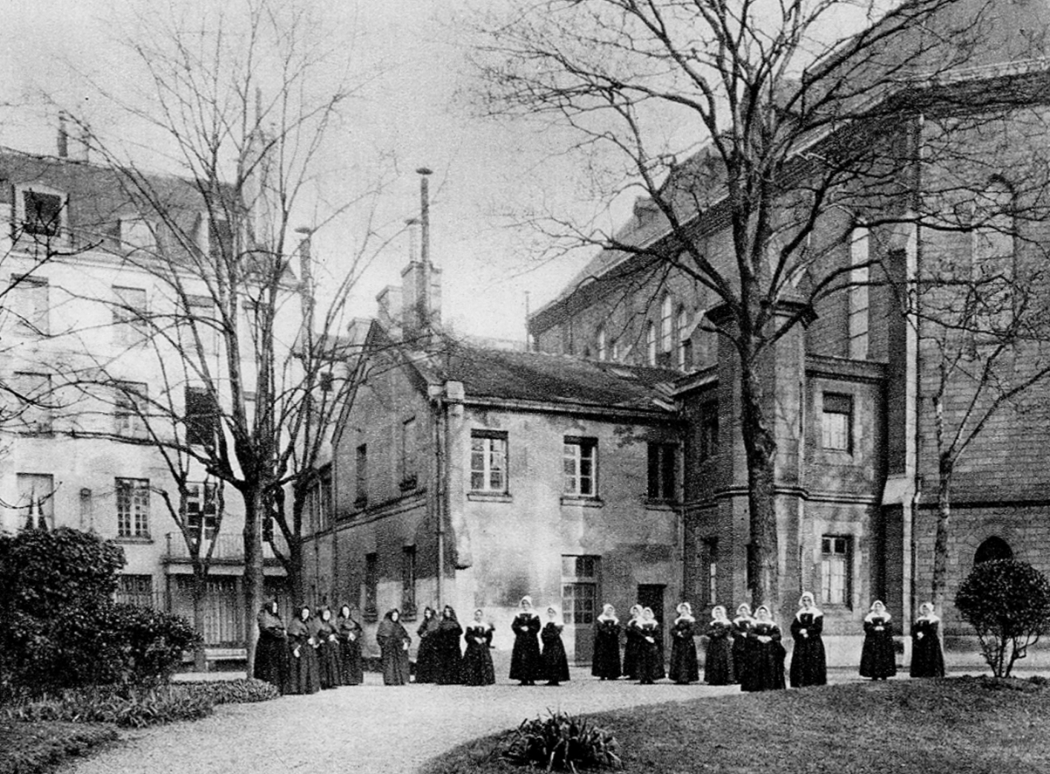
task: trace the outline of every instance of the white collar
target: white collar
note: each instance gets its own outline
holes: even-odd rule
[[[812,606],[809,610],[805,610],[801,609],[796,613],[796,618],[801,621],[801,615],[805,613],[811,614],[815,617],[823,617],[823,613],[818,609]]]
[[[868,622],[872,621],[877,618],[883,619],[885,621],[891,620],[891,615],[886,611],[879,613],[875,613],[873,610],[866,615],[864,620]]]

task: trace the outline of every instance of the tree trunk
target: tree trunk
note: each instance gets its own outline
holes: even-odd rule
[[[250,679],[253,675],[255,650],[258,634],[255,624],[255,618],[264,601],[264,587],[262,529],[261,516],[267,512],[263,485],[242,489],[245,506],[245,523],[243,531],[244,551],[244,566],[245,638],[247,654],[247,675]]]
[[[194,669],[198,672],[207,672],[207,663],[204,638],[204,611],[207,586],[207,576],[203,575],[195,568],[192,592],[193,625],[196,631],[201,637],[200,641],[194,650]]]
[[[742,432],[748,467],[748,495],[750,538],[750,549],[748,557],[748,584],[754,606],[767,605],[775,617],[779,612],[779,557],[775,495],[776,440],[770,429],[763,404],[763,390],[759,370],[754,363],[744,361],[741,366],[741,384]]]
[[[936,610],[942,611],[947,584],[948,542],[950,529],[951,509],[950,489],[954,463],[949,453],[941,452],[939,456],[936,531],[935,535],[932,586],[932,602]]]

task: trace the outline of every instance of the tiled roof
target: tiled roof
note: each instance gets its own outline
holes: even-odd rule
[[[588,405],[600,407],[663,410],[670,412],[670,384],[681,375],[668,369],[634,367],[616,363],[540,353],[491,349],[450,342],[441,355],[443,377],[448,380],[463,382],[466,397]]]

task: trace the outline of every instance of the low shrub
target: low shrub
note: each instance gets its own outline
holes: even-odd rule
[[[214,704],[237,703],[251,703],[271,700],[280,697],[280,691],[270,683],[259,679],[249,678],[250,679],[226,680],[203,683],[197,683],[185,687],[190,688],[195,694],[209,698]]]
[[[544,767],[547,771],[575,771],[584,768],[621,767],[621,760],[617,752],[619,745],[611,733],[579,716],[551,712],[548,717],[524,721],[500,750],[500,757],[513,764]]]
[[[110,688],[103,687],[65,691],[57,696],[20,702],[4,709],[3,714],[6,719],[29,722],[50,722],[59,721],[89,723],[111,723],[121,727],[139,728],[182,720],[195,720],[211,714],[215,703],[211,697],[188,686],[166,686],[150,688]]]

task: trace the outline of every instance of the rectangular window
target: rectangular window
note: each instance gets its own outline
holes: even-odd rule
[[[711,606],[717,603],[718,559],[718,538],[710,538],[703,541],[702,548],[702,563],[704,576],[706,603]]]
[[[567,437],[564,442],[563,460],[564,482],[564,494],[586,497],[597,497],[597,440],[592,438]]]
[[[214,444],[217,427],[218,414],[217,407],[209,390],[203,387],[186,386],[184,391],[186,440],[191,445],[209,446]]]
[[[365,595],[364,614],[373,620],[378,616],[377,594],[378,590],[378,554],[374,553],[365,554],[365,568],[364,591]]]
[[[49,193],[27,189],[22,189],[22,203],[23,215],[21,225],[22,233],[42,237],[56,237],[61,233],[64,207],[64,196],[56,193]]]
[[[129,537],[148,538],[150,534],[149,527],[150,495],[149,479],[116,478],[116,495],[118,532],[118,537]]]
[[[402,490],[407,490],[415,487],[417,483],[416,452],[416,422],[414,417],[402,422],[400,440],[400,482]]]
[[[853,407],[852,396],[848,395],[831,393],[823,393],[822,425],[822,445],[824,449],[838,450],[852,452],[852,429]]]
[[[658,443],[648,443],[648,486],[647,497],[651,500],[674,501],[676,492],[676,448],[674,444]]]
[[[358,508],[362,508],[366,506],[368,501],[368,459],[367,444],[360,444],[356,450],[355,485],[355,504]]]
[[[114,416],[115,422],[114,433],[119,436],[130,438],[142,438],[146,436],[148,409],[148,392],[146,383],[128,382],[119,382],[114,387]]]
[[[12,426],[23,432],[33,434],[46,434],[52,432],[52,410],[51,377],[47,374],[16,372],[10,386],[16,404],[11,408],[15,415],[12,419]]]
[[[318,490],[318,525],[321,530],[327,530],[331,522],[333,480],[332,469],[330,464],[321,469]]]
[[[845,536],[836,536],[824,535],[822,539],[821,574],[821,583],[822,599],[825,604],[845,605],[849,602],[851,591],[850,557],[851,539]]]
[[[710,459],[718,453],[719,449],[719,406],[717,401],[706,401],[701,408],[701,416],[699,426],[699,457],[702,462]]]
[[[198,343],[203,351],[199,354],[208,356],[218,352],[220,323],[217,318],[214,300],[210,295],[202,295],[186,294],[184,302],[183,316],[178,322],[181,345],[189,353],[198,354]]]
[[[564,621],[567,625],[593,625],[596,614],[598,591],[598,571],[600,558],[596,556],[562,556],[562,602]]]
[[[198,542],[213,540],[217,529],[218,509],[218,495],[217,484],[213,482],[196,482],[187,484],[186,514],[187,527],[195,534]]]
[[[870,253],[870,238],[868,230],[864,228],[856,228],[852,233],[850,255],[852,268],[850,272],[850,286],[848,292],[848,356],[853,359],[864,359],[868,358],[869,332],[869,290],[870,268],[868,264]]]
[[[663,353],[671,353],[674,339],[672,325],[672,317],[673,301],[670,295],[666,294],[662,300],[660,322],[660,351]]]
[[[49,313],[49,284],[47,279],[20,275],[12,275],[10,289],[8,293],[9,309],[16,319],[19,329],[31,335],[44,336],[50,334]]]
[[[53,476],[49,474],[39,474],[17,473],[18,500],[16,504],[19,522],[24,529],[54,529],[54,489]]]
[[[475,492],[505,493],[508,488],[507,463],[507,451],[508,437],[506,432],[474,430],[471,436],[471,490]]]
[[[150,608],[154,607],[153,580],[152,575],[130,574],[117,575],[117,586],[114,599],[118,603],[133,605],[137,607]]]
[[[416,575],[416,546],[403,547],[402,554],[402,583],[401,606],[402,615],[407,618],[414,618],[416,611],[415,589]]]
[[[142,344],[148,333],[148,311],[146,290],[139,288],[132,288],[113,286],[114,295],[113,318],[116,344],[120,346],[134,346]]]

